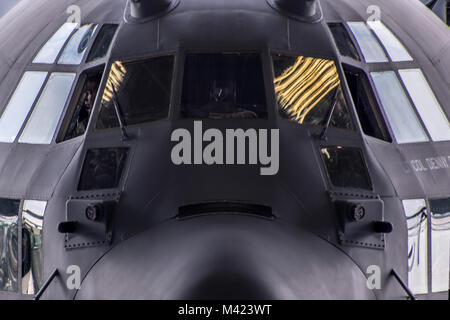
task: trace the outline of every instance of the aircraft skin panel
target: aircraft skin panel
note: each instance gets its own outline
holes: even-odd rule
[[[65,271],[68,265],[79,265],[84,279],[82,290],[71,290],[65,286],[66,273],[45,292],[43,299],[130,298],[149,299],[167,299],[201,297],[210,289],[200,278],[211,276],[212,283],[221,284],[219,273],[239,273],[246,282],[249,296],[284,299],[312,298],[337,299],[403,299],[406,293],[389,274],[393,267],[406,282],[408,275],[407,219],[401,201],[405,199],[450,198],[450,140],[398,144],[388,122],[386,129],[394,142],[383,141],[364,134],[345,74],[344,65],[356,68],[367,75],[376,106],[381,100],[370,77],[371,73],[393,71],[407,69],[420,69],[448,120],[450,113],[450,29],[420,3],[409,0],[320,0],[323,20],[316,23],[302,22],[279,13],[262,0],[183,0],[170,14],[142,23],[125,23],[123,19],[127,0],[83,0],[76,3],[82,11],[82,24],[99,24],[94,39],[103,24],[119,24],[111,49],[105,57],[97,61],[72,66],[33,64],[33,59],[42,47],[71,15],[66,11],[74,0],[23,0],[0,20],[0,117],[25,71],[63,72],[77,74],[63,109],[65,115],[77,102],[72,100],[83,88],[82,84],[87,74],[97,68],[101,74],[97,97],[85,135],[66,141],[59,140],[66,118],[60,119],[52,142],[48,144],[0,143],[0,198],[47,201],[43,233],[43,279],[47,278],[55,268]],[[259,54],[263,69],[262,80],[268,106],[266,119],[204,120],[202,130],[216,129],[280,129],[280,159],[278,175],[259,176],[259,168],[250,165],[234,166],[207,165],[175,166],[171,160],[171,133],[178,128],[195,132],[193,120],[180,117],[185,59],[188,54],[225,52],[231,55],[238,51]],[[274,87],[272,55],[319,58],[334,63],[354,131],[330,126],[322,140],[323,126],[303,125],[279,117]],[[111,84],[126,75],[126,63],[167,55],[174,55],[174,71],[168,118],[148,123],[126,126],[125,134],[118,128],[97,130],[95,126],[100,113],[103,91],[110,102],[116,101]],[[368,63],[340,56],[327,23],[343,23],[360,55],[360,50],[346,23],[367,21],[372,13],[368,8],[374,5],[379,6],[382,22],[406,48],[413,61]],[[80,248],[67,247],[78,240],[55,231],[60,223],[69,219],[69,207],[100,200],[116,206],[113,238],[96,239],[102,246],[80,239]],[[358,246],[343,245],[342,222],[335,203],[351,199],[382,208],[376,218],[392,223],[395,231],[381,235],[369,234],[370,245],[361,241]],[[370,182],[367,190],[333,186],[321,151],[328,147],[346,147],[360,150]],[[79,185],[88,153],[93,150],[109,150],[106,156],[117,160],[117,147],[127,150],[117,182],[111,189],[80,190]],[[265,217],[260,214],[194,215],[184,219],[176,216],[185,205],[223,201],[269,206],[275,217]],[[365,271],[372,265],[381,266],[383,289],[371,291],[365,287]],[[251,265],[253,272],[246,272],[244,264],[229,265],[233,251]],[[0,299],[31,299],[30,295],[0,291]],[[447,294],[430,292],[420,299],[445,299]],[[104,274],[121,279],[121,286],[105,282]],[[172,292],[164,282],[177,276]],[[120,105],[113,115],[120,114],[125,102],[119,99]],[[114,69],[114,79],[108,81],[110,69]],[[281,279],[293,277],[288,286]],[[336,277],[336,268],[342,271],[342,278]],[[215,248],[220,252],[208,261]],[[189,276],[197,270],[203,270],[196,277]],[[179,252],[179,260],[174,257],[170,252]],[[160,255],[161,261],[152,260],[154,255]],[[271,260],[270,249],[278,257]],[[386,118],[380,106],[381,118]],[[92,40],[86,51],[92,49]]]

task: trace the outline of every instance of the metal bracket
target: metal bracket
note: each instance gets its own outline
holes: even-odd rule
[[[384,224],[390,224],[383,221],[384,217],[384,203],[378,195],[360,194],[356,194],[330,193],[331,201],[335,204],[336,210],[339,216],[340,226],[338,233],[339,242],[343,245],[354,246],[375,249],[384,250],[385,246],[385,238],[384,233],[380,232],[380,228],[376,228],[380,222]]]
[[[111,244],[113,238],[112,221],[113,215],[120,198],[117,194],[111,196],[99,198],[98,196],[71,198],[66,202],[66,221],[61,223],[57,228],[65,234],[64,246],[67,250],[72,249],[98,246]],[[74,227],[72,228],[67,228],[67,225]]]

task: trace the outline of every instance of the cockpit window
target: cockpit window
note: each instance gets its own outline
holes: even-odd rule
[[[375,36],[367,26],[364,22],[349,22],[347,23],[355,37],[358,43],[366,62],[368,63],[385,62],[389,62],[383,49],[380,45]]]
[[[282,118],[294,121],[300,124],[321,125],[325,125],[332,111],[330,126],[338,128],[349,129],[353,129],[353,125],[341,87],[338,72],[336,67],[334,61],[316,58],[304,57],[302,56],[298,57],[279,55],[273,55],[274,79],[274,86],[279,108],[279,113]]]
[[[64,23],[60,28],[47,42],[41,49],[33,61],[33,63],[53,64],[58,56],[61,50],[72,33],[77,27],[77,23]]]
[[[167,118],[171,99],[172,84],[174,65],[174,56],[163,56],[143,61],[125,62],[117,61],[112,65],[108,80],[103,95],[100,113],[96,125],[96,129],[105,129],[119,127],[118,112],[122,117],[125,125],[132,125],[150,122]]]
[[[89,43],[97,27],[97,24],[89,24],[83,26],[75,32],[69,41],[59,59],[58,63],[60,64],[77,65],[81,63]]]
[[[433,141],[441,141],[450,140],[450,124],[448,120],[422,72],[420,69],[407,69],[398,71],[404,84],[414,104]]]
[[[363,130],[365,134],[376,138],[390,142],[392,141],[390,137],[374,95],[370,84],[365,74],[362,70],[344,66],[345,74],[348,86],[352,95],[353,101]]]
[[[337,146],[331,146],[329,147],[325,147],[321,149],[321,155],[326,168],[329,180],[334,187],[347,188],[352,188],[370,190],[372,189],[371,181],[363,154],[360,148]]]
[[[43,227],[44,215],[47,203],[42,201],[29,200],[25,200],[23,204],[22,217],[22,294],[36,294],[42,285],[43,281]]]
[[[44,83],[47,76],[47,72],[25,72],[13,95],[0,118],[0,142],[5,142],[10,143],[14,142],[39,93]]]
[[[44,144],[48,144],[52,141],[54,134],[73,84],[76,75],[72,73],[52,73],[21,135],[19,139],[19,143]]]
[[[101,29],[92,47],[87,59],[88,63],[101,58],[105,57],[109,50],[111,44],[116,32],[118,25],[112,24],[105,24]]]
[[[58,138],[58,142],[69,140],[82,135],[86,132],[87,127],[94,105],[104,70],[104,65],[94,70],[89,70],[80,76],[79,84],[63,124],[62,131],[62,135]]]
[[[393,62],[406,61],[412,61],[413,59],[400,41],[380,20],[374,21],[367,21],[368,26],[372,29],[381,42],[385,48],[389,56]]]
[[[370,74],[373,80],[385,112],[396,139],[398,143],[408,143],[429,141],[428,137],[423,128],[399,80],[393,71],[389,71],[385,72],[374,72]]]
[[[90,149],[87,153],[84,162],[79,184],[78,190],[86,190],[105,189],[116,188],[121,183],[122,175],[129,152],[129,148],[100,148],[98,149]]]
[[[355,59],[356,60],[360,60],[358,52],[348,33],[343,24],[339,23],[330,23],[329,26],[335,40],[337,46],[341,55],[344,56]]]
[[[237,54],[188,54],[186,58],[181,105],[181,117],[186,118],[211,119],[262,119],[267,118],[267,108],[264,81],[262,62],[260,54],[247,53]]]
[[[14,292],[18,291],[18,272],[19,268],[18,264],[19,258],[19,242],[18,240],[19,236],[18,221],[20,205],[20,200],[0,199],[0,291],[9,291]]]

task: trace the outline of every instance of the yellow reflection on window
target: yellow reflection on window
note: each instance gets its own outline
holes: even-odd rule
[[[125,77],[127,71],[125,67],[122,62],[118,61],[115,61],[111,67],[110,73],[107,81],[102,100],[103,103],[108,103],[112,100],[114,89],[117,93]]]
[[[300,56],[301,57],[278,56],[274,56],[274,69],[275,73],[274,84],[276,96],[278,102],[281,110],[286,114],[288,118],[302,124],[306,123],[315,124],[321,124],[325,120],[332,105],[332,98],[334,89],[339,90],[340,81],[337,69],[334,61],[324,59]],[[341,93],[339,99],[341,104],[346,105]]]

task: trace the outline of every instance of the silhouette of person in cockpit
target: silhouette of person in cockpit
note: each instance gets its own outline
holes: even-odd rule
[[[98,81],[95,79],[88,79],[78,102],[71,122],[67,131],[65,139],[66,140],[83,135],[86,131],[90,116],[95,100],[96,95],[98,90]]]
[[[236,101],[236,81],[221,81],[215,80],[211,83],[208,103],[199,108],[195,116],[199,118],[220,119],[252,118],[257,118],[257,114],[254,112],[241,107],[240,107]]]

